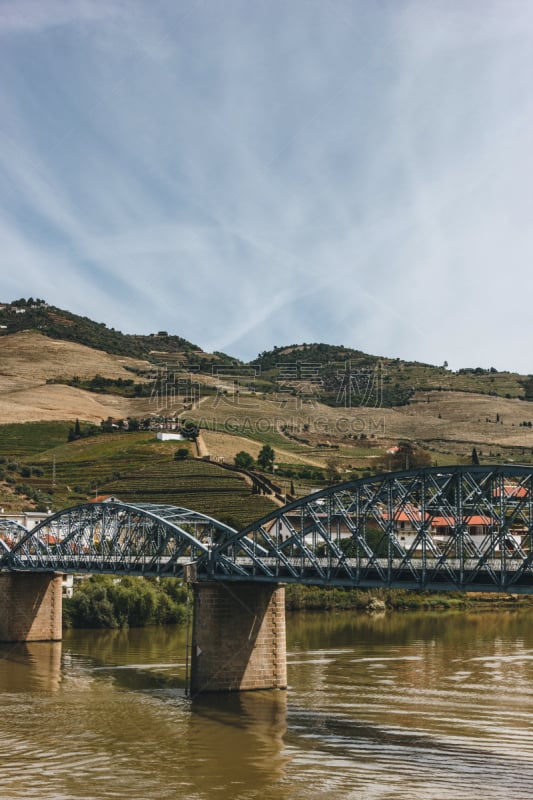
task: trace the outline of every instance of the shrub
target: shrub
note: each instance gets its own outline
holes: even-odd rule
[[[244,451],[240,451],[235,455],[234,462],[236,467],[240,469],[251,469],[254,464],[254,460],[252,456],[248,452]]]
[[[160,582],[150,579],[131,577],[117,579],[110,576],[94,576],[76,588],[73,597],[64,601],[64,617],[66,626],[85,628],[143,627],[147,625],[184,623],[186,615],[186,588],[176,579],[165,579]]]

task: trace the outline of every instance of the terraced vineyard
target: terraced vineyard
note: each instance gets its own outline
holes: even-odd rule
[[[38,425],[5,425],[0,431],[0,457],[4,459],[4,481],[0,481],[0,501],[7,511],[32,507],[28,500],[33,492],[48,500],[54,510],[81,503],[103,494],[112,494],[127,502],[165,503],[196,509],[238,528],[268,513],[276,507],[267,496],[252,494],[252,488],[243,475],[223,469],[215,464],[190,457],[180,461],[174,458],[177,447],[175,442],[157,442],[153,432],[106,434],[66,443],[70,424],[42,423]]]
[[[216,465],[202,460],[187,460],[178,462],[165,460],[139,471],[125,474],[105,484],[105,492],[115,494],[126,502],[168,503],[194,509],[215,517],[239,528],[274,509],[274,504],[266,497],[253,495],[250,487],[240,474],[224,470]]]
[[[68,432],[73,423],[65,422],[30,422],[21,424],[6,424],[0,425],[0,455],[10,459],[17,458],[24,459],[59,445],[67,440]]]

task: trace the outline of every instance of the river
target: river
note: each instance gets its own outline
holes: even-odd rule
[[[358,613],[289,614],[287,624],[289,690],[189,699],[185,693],[185,630],[174,627],[120,631],[69,631],[62,643],[0,645],[0,799],[35,798],[42,800],[172,799],[269,800],[335,798],[424,800],[533,799],[533,611],[477,613],[388,613],[377,617]]]

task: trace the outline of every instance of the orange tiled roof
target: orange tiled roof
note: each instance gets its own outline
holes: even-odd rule
[[[523,498],[528,496],[528,490],[524,486],[510,485],[505,485],[503,488],[504,496],[508,497]],[[493,495],[495,497],[499,497],[501,493],[499,489],[495,489]]]
[[[107,494],[103,495],[99,495],[94,498],[93,498],[88,502],[93,503],[103,502],[108,499],[114,496],[112,495]]]
[[[467,526],[486,526],[491,524],[493,520],[489,517],[480,515],[471,515],[464,518]],[[443,516],[434,516],[431,522],[433,527],[452,527],[457,524],[456,518]]]

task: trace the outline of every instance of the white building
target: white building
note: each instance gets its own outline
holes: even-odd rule
[[[28,511],[16,512],[5,514],[3,508],[0,511],[0,525],[2,521],[9,521],[17,523],[28,530],[32,530],[37,525],[53,513],[50,509],[45,512]]]
[[[158,432],[156,436],[159,441],[184,441],[188,438],[183,435],[184,434],[178,433]]]

